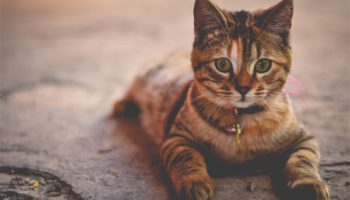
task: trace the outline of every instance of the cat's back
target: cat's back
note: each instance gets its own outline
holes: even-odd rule
[[[193,80],[193,72],[191,66],[189,53],[180,52],[176,52],[159,59],[157,59],[150,62],[144,67],[136,78],[129,92],[133,99],[138,104],[141,109],[141,120],[143,125],[150,134],[153,135],[158,142],[162,142],[164,134],[169,128],[171,121],[175,116],[185,97],[189,83]]]

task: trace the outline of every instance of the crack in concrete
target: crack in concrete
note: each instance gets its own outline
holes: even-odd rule
[[[41,85],[45,85],[64,86],[75,86],[82,87],[86,88],[87,86],[84,84],[83,83],[71,80],[63,80],[52,77],[45,77],[37,81],[31,82],[23,83],[7,88],[0,90],[0,100],[7,100],[5,99],[12,95],[19,92],[29,90],[37,87]]]
[[[31,196],[26,194],[20,193],[13,191],[1,191],[0,197],[5,199],[6,198],[14,199],[27,200],[33,200],[35,199]]]
[[[0,185],[0,199],[8,198],[13,199],[11,198],[24,197],[22,199],[36,199],[30,194],[35,193],[37,195],[43,195],[47,198],[53,196],[62,196],[67,199],[74,200],[84,200],[81,195],[75,192],[70,184],[67,183],[55,175],[50,173],[32,169],[9,166],[0,166],[0,174],[3,173],[10,177],[11,179],[7,186]],[[40,179],[42,183],[38,187],[42,190],[30,190],[30,193],[26,194],[23,189],[23,185],[25,185],[25,178],[31,177],[36,180],[36,181]]]
[[[0,148],[0,153],[19,153],[34,154],[38,154],[43,153],[48,154],[48,152],[46,151],[40,151],[24,148]]]
[[[350,161],[343,161],[339,162],[335,162],[327,163],[319,164],[323,167],[330,167],[341,166],[345,166],[343,165],[348,166],[350,166]]]

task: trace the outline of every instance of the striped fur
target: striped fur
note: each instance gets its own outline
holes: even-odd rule
[[[276,168],[282,172],[287,190],[287,197],[293,199],[328,200],[329,196],[327,187],[319,175],[318,166],[320,157],[318,147],[314,139],[308,136],[294,115],[289,98],[282,90],[291,67],[291,48],[289,44],[289,35],[293,10],[292,0],[284,0],[271,8],[252,13],[244,11],[232,12],[222,10],[208,0],[196,0],[194,9],[195,27],[195,37],[191,58],[181,55],[172,55],[150,69],[146,69],[135,80],[125,98],[115,104],[114,112],[119,115],[137,113],[141,110],[141,117],[144,127],[160,144],[163,163],[170,176],[175,189],[180,199],[208,199],[212,197],[215,189],[214,184],[208,173],[209,157],[230,166],[244,166],[249,163],[269,157],[273,158],[275,162],[269,163],[271,168]],[[230,73],[222,73],[215,68],[215,59],[226,58],[231,61],[232,67]],[[272,60],[271,69],[265,73],[257,73],[254,66],[261,57]],[[239,145],[235,135],[226,131],[237,120],[243,128]],[[262,111],[253,113],[233,114],[231,108],[247,108],[257,105]],[[242,94],[244,88],[248,93]]]

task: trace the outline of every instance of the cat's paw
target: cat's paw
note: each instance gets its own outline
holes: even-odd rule
[[[303,179],[297,180],[290,184],[290,199],[297,200],[295,199],[306,200],[329,200],[329,193],[328,188],[325,182],[324,181],[312,178],[305,178]]]
[[[197,175],[193,175],[186,177],[180,182],[176,186],[179,199],[184,200],[207,200],[211,198],[213,196],[215,187],[212,180],[211,179],[208,175],[199,175],[195,174]]]

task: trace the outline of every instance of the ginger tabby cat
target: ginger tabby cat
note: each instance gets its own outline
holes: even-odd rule
[[[142,122],[148,133],[152,133],[157,140],[161,142],[161,158],[171,180],[179,199],[205,200],[213,197],[215,188],[213,181],[208,172],[208,166],[216,165],[213,170],[221,170],[219,162],[230,171],[238,167],[252,166],[258,168],[267,165],[270,170],[278,173],[286,189],[284,198],[296,200],[328,200],[329,196],[327,186],[320,176],[318,167],[320,158],[318,146],[315,140],[307,134],[294,115],[289,96],[282,91],[291,68],[291,48],[289,39],[293,10],[293,0],[283,0],[271,8],[254,12],[239,11],[231,12],[221,9],[208,0],[196,0],[194,8],[194,22],[195,36],[191,57],[174,55],[170,56],[153,68],[149,68],[136,78],[124,99],[117,101],[114,107],[114,114],[121,116],[132,116],[139,113]]]

